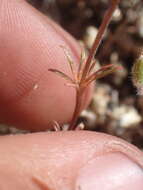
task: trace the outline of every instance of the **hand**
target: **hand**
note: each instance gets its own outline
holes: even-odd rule
[[[69,49],[73,57],[74,61],[78,63],[79,52],[79,48],[75,40],[58,26],[29,5],[23,0],[0,0],[0,91],[0,118],[2,122],[13,124],[18,127],[38,131],[50,127],[52,119],[62,123],[70,120],[73,112],[75,99],[74,89],[66,87],[62,78],[58,77],[52,73],[48,72],[48,68],[58,68],[70,74],[67,62],[62,50],[59,46],[63,45]],[[142,159],[143,153],[133,146],[123,141],[113,137],[93,132],[50,132],[0,137],[0,189],[5,190],[50,190],[96,190],[100,189],[105,190],[142,190],[143,184],[143,176],[142,171],[143,163]],[[85,105],[89,102],[91,92],[88,91]]]
[[[74,61],[78,64],[79,58],[80,48],[74,39],[53,22],[33,8],[23,0],[14,0],[10,1],[6,0],[0,0],[1,4],[0,9],[0,69],[0,77],[0,122],[3,123],[7,123],[16,126],[20,128],[29,129],[33,131],[37,131],[46,129],[49,127],[53,126],[53,121],[56,121],[61,124],[70,121],[72,116],[75,105],[75,92],[74,88],[65,86],[65,80],[55,74],[48,71],[49,68],[55,68],[61,70],[69,75],[71,74],[68,62],[64,55],[63,50],[60,46],[62,45],[69,49]],[[86,94],[85,105],[89,102],[89,89]]]

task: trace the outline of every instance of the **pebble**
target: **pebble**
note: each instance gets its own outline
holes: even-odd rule
[[[117,9],[115,10],[112,18],[113,21],[117,21],[117,22],[121,20],[122,18],[122,14],[120,9],[119,8],[115,8]]]
[[[138,124],[142,121],[142,118],[134,107],[125,105],[121,105],[121,106],[115,108],[113,111],[112,116],[113,114],[114,119],[118,121],[119,127],[127,128],[132,126],[136,126]]]
[[[90,48],[91,48],[97,35],[98,31],[98,29],[94,26],[89,26],[86,30],[86,32],[84,38],[85,43],[89,49]]]

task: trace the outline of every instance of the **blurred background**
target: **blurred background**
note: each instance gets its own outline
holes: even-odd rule
[[[137,91],[132,82],[132,75],[131,70],[132,66],[140,54],[143,48],[143,4],[142,0],[122,0],[119,7],[115,12],[111,23],[107,31],[103,41],[95,57],[99,65],[114,64],[118,64],[123,66],[123,69],[119,70],[112,74],[96,82],[93,98],[87,110],[83,111],[79,119],[79,123],[81,122],[85,123],[86,130],[98,131],[103,132],[120,137],[137,146],[141,149],[143,149],[143,96],[137,95]],[[84,46],[87,51],[91,48],[93,42],[97,34],[98,30],[103,18],[103,16],[109,5],[109,0],[29,0],[27,1],[46,15],[50,17],[72,35]],[[20,131],[14,128],[1,125],[0,128],[0,134],[3,135],[11,133],[27,133],[27,131]]]

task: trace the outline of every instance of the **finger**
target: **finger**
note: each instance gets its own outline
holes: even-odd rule
[[[31,134],[27,135],[7,136],[0,138],[0,189],[6,190],[10,189],[13,190],[17,189],[24,190],[60,190],[93,190],[97,189],[108,190],[142,190],[143,184],[143,173],[142,169],[143,165],[143,153],[133,146],[119,139],[107,135],[91,132],[77,132],[66,132],[44,133]]]
[[[71,75],[69,66],[60,45],[65,46],[69,51],[76,65],[77,63],[78,65],[80,49],[75,40],[58,26],[49,19],[45,17],[23,0],[15,0],[11,1],[7,0],[0,0],[0,93],[0,122],[11,124],[21,128],[35,130],[41,130],[46,129],[52,125],[53,120],[55,120],[59,123],[69,122],[72,116],[75,105],[75,90],[64,85],[65,81],[63,79],[48,71],[49,68],[55,68],[60,70],[69,75]],[[88,89],[85,95],[86,96],[85,105],[87,105],[89,101],[89,91]]]

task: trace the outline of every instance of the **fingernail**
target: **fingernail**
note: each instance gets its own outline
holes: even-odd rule
[[[76,190],[143,190],[143,173],[142,168],[129,158],[125,155],[121,153],[117,152],[118,153],[111,153],[96,157],[96,158],[90,161],[80,170],[76,183]]]

